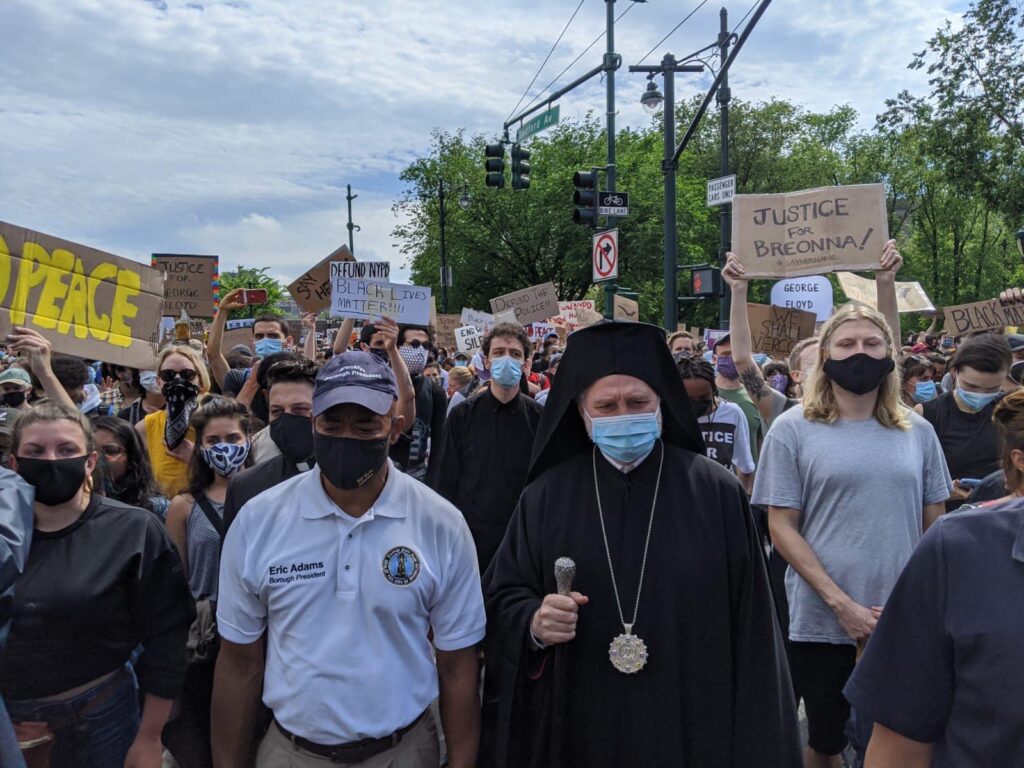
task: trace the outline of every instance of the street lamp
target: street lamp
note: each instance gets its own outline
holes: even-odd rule
[[[661,93],[657,88],[652,78],[650,79],[646,89],[640,100],[641,105],[648,114],[653,115],[657,113],[664,99]]]
[[[442,292],[441,304],[442,314],[448,314],[448,289],[452,284],[451,273],[447,263],[446,244],[447,203],[445,183],[443,179],[439,179],[438,190],[440,238],[440,281]],[[462,193],[458,200],[458,204],[462,210],[468,210],[472,202],[468,192],[468,185],[464,185]]]
[[[670,331],[674,329],[678,321],[677,310],[677,285],[676,172],[678,165],[674,159],[675,147],[675,109],[674,78],[675,72],[704,72],[704,66],[692,64],[679,64],[671,53],[665,55],[660,65],[648,66],[631,66],[628,71],[648,73],[650,79],[646,90],[641,99],[641,105],[652,115],[664,101],[664,151],[662,169],[665,176],[664,211],[664,318],[665,328]],[[653,82],[653,77],[658,74],[664,75],[664,98]]]
[[[1016,239],[1018,250],[1023,261],[1024,259],[1024,225],[1016,232]]]

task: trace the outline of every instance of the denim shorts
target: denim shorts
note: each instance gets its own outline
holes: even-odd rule
[[[54,745],[51,755],[51,768],[123,768],[126,755],[134,740],[140,724],[140,713],[137,682],[130,666],[126,664],[125,671],[112,680],[101,684],[65,701],[23,700],[8,700],[6,703],[12,722],[48,722],[55,736]],[[80,712],[111,684],[116,688],[104,702],[84,715]]]

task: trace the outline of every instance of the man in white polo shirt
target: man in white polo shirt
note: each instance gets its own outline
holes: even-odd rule
[[[337,355],[317,374],[312,417],[316,468],[275,486],[245,504],[226,537],[221,563],[218,621],[222,644],[217,663],[212,708],[212,736],[215,768],[250,766],[260,697],[275,717],[257,752],[256,768],[275,768],[358,764],[362,767],[436,768],[439,762],[436,727],[428,707],[438,695],[450,767],[473,766],[479,737],[478,656],[475,647],[485,635],[485,618],[474,544],[461,512],[427,487],[394,469],[386,455],[404,428],[396,409],[397,387],[392,369],[364,351]]]

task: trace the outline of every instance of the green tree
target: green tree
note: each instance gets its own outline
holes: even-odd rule
[[[250,305],[242,309],[231,312],[234,319],[251,318],[267,312],[277,312],[279,305],[285,294],[285,287],[277,280],[267,274],[268,268],[255,268],[239,265],[234,271],[220,273],[220,295],[224,297],[229,291],[239,288],[263,289],[267,291],[267,302],[259,305]]]

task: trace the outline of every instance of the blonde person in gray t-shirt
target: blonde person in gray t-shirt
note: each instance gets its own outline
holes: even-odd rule
[[[952,486],[938,440],[930,424],[902,404],[894,338],[883,315],[865,306],[850,304],[841,307],[822,328],[817,363],[812,369],[802,405],[780,415],[767,436],[751,501],[768,506],[772,541],[789,564],[786,581],[790,618],[790,661],[795,693],[805,701],[810,742],[804,757],[805,768],[839,768],[847,740],[843,730],[850,711],[841,691],[855,664],[857,649],[871,635],[888,595],[924,531],[941,515]]]

